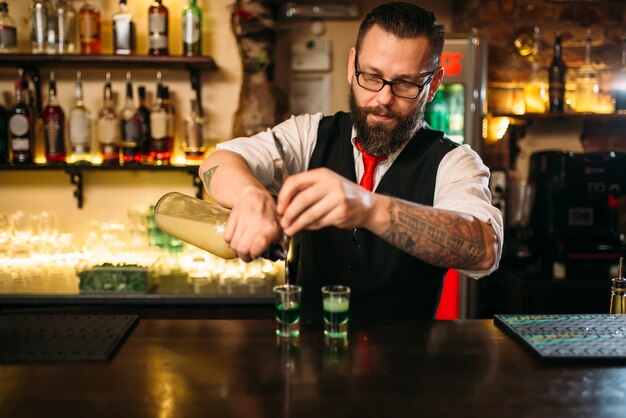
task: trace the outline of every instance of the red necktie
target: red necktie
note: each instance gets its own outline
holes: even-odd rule
[[[358,140],[354,142],[362,155],[364,167],[364,173],[360,181],[360,185],[367,190],[372,191],[374,186],[374,178],[376,166],[381,162],[387,159],[387,156],[377,157],[366,152],[364,150]]]

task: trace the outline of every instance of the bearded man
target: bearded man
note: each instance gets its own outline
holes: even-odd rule
[[[456,144],[424,123],[424,108],[435,96],[444,74],[440,61],[444,40],[444,27],[437,23],[433,13],[409,3],[388,3],[373,9],[361,23],[355,47],[350,50],[347,76],[350,87],[350,113],[339,112],[332,116],[309,114],[294,116],[273,128],[249,138],[238,138],[224,143],[200,165],[199,174],[213,199],[232,210],[225,232],[225,239],[237,255],[247,261],[256,258],[284,235],[299,237],[298,283],[303,287],[301,310],[304,319],[322,319],[320,287],[331,284],[348,285],[351,289],[350,317],[366,319],[373,318],[432,319],[437,307],[446,270],[454,267],[476,279],[497,270],[502,248],[502,214],[490,204],[489,170],[469,146]],[[275,139],[282,143],[283,155],[276,148]],[[290,174],[283,179],[283,168]],[[279,193],[276,201],[272,191]]]

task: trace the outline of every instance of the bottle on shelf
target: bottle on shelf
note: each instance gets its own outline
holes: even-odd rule
[[[70,161],[73,163],[85,163],[90,162],[91,140],[91,117],[90,112],[86,107],[84,103],[82,79],[82,73],[78,71],[76,76],[75,91],[75,103],[70,112],[69,125],[69,138],[71,146],[71,157]]]
[[[545,113],[548,107],[549,98],[548,97],[548,86],[546,80],[546,76],[541,62],[540,53],[541,36],[539,27],[535,25],[533,36],[533,49],[531,67],[531,73],[529,82],[524,85],[524,92],[525,112],[532,113]]]
[[[100,145],[100,149],[102,156],[102,165],[119,165],[119,124],[113,102],[113,95],[111,83],[111,75],[107,72],[103,96],[104,99],[103,106],[99,113],[98,118],[97,130],[98,134],[98,141]]]
[[[15,82],[15,104],[9,114],[8,124],[9,130],[9,136],[12,152],[12,162],[15,164],[32,163],[34,155],[33,124],[33,120],[31,111],[27,97],[28,97],[23,80],[19,80]]]
[[[139,143],[141,135],[141,123],[137,114],[137,110],[134,106],[133,101],[133,91],[130,71],[126,75],[126,92],[125,105],[120,114],[120,133],[121,137],[120,146],[120,163],[124,165],[137,164],[141,162],[141,153],[139,147]]]
[[[448,110],[449,111],[448,126],[447,134],[453,141],[460,144],[464,142],[465,101],[465,89],[462,83],[452,83],[446,86]]]
[[[63,110],[57,100],[57,89],[53,71],[50,74],[48,103],[43,110],[42,116],[44,125],[44,134],[45,156],[47,163],[66,163],[65,131],[65,115]]]
[[[78,36],[76,11],[72,5],[71,0],[58,0],[54,9],[53,15],[56,22],[56,51],[60,54],[74,54],[78,52]]]
[[[9,14],[9,7],[5,0],[0,3],[0,53],[7,52],[15,52],[17,49],[17,31],[15,22]]]
[[[626,314],[626,281],[623,275],[623,257],[620,257],[618,267],[618,272],[617,277],[612,279],[611,294],[610,307],[609,314]]]
[[[202,53],[202,11],[197,5],[197,0],[188,0],[187,5],[184,7],[182,16],[183,26],[182,34],[183,36],[183,55],[190,56],[200,56]]]
[[[615,103],[615,111],[618,113],[626,113],[626,32],[622,37],[622,44],[621,65],[618,71],[614,80],[613,79],[612,93]]]
[[[150,116],[151,128],[151,142],[150,161],[157,165],[166,165],[170,163],[173,146],[173,132],[174,114],[172,106],[169,103],[169,95],[168,88],[164,85],[158,83],[157,90],[157,99]]]
[[[592,39],[592,31],[588,27],[585,38],[585,64],[579,70],[576,80],[576,91],[575,110],[578,112],[587,112],[591,113],[595,112],[598,105],[598,98],[599,88],[597,71],[593,66],[591,61]]]
[[[51,8],[48,0],[32,0],[30,7],[31,37],[31,52],[34,54],[41,54],[47,52],[48,27],[51,13]]]
[[[148,55],[168,55],[168,9],[162,4],[162,0],[154,0],[148,10],[149,24],[149,44]]]
[[[141,128],[140,140],[138,145],[141,155],[142,162],[148,162],[150,157],[151,135],[150,110],[147,106],[145,86],[138,86],[139,105],[136,112],[139,119]]]
[[[136,32],[132,14],[130,12],[127,5],[127,0],[119,0],[119,6],[118,10],[113,17],[113,54],[126,55],[134,54],[136,51]]]
[[[562,42],[560,34],[557,33],[554,44],[553,58],[549,68],[549,111],[553,113],[564,112],[565,96],[565,80],[567,69],[566,65],[562,58]]]
[[[445,86],[441,85],[432,101],[431,101],[427,107],[425,118],[427,122],[433,129],[445,132],[447,132],[449,128],[449,109],[445,97]]]
[[[82,54],[99,54],[101,50],[101,17],[99,9],[92,3],[92,0],[86,0],[79,11],[79,31],[81,51]]]
[[[204,139],[203,131],[205,120],[196,99],[191,99],[191,112],[186,119],[185,135],[185,139],[183,143],[183,151],[186,157],[187,163],[197,163],[203,159],[206,152],[206,145]]]
[[[8,112],[4,106],[0,105],[0,164],[4,164],[9,162],[9,151],[8,128]]]

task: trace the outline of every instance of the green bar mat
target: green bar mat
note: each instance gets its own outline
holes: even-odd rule
[[[0,363],[61,362],[73,362],[92,361],[105,362],[109,360],[132,330],[138,321],[138,316],[120,315],[0,315]]]
[[[581,314],[579,315],[494,315],[494,322],[497,326],[527,349],[542,360],[553,361],[613,361],[626,362],[626,315],[594,314]]]

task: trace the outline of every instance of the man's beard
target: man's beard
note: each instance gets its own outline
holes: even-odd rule
[[[351,87],[350,92],[349,102],[358,140],[362,147],[367,153],[377,156],[384,156],[392,154],[406,144],[415,134],[417,130],[421,125],[424,117],[425,107],[425,101],[419,100],[413,113],[406,115],[393,111],[381,105],[374,107],[361,107],[357,105],[353,89]],[[379,122],[368,122],[367,117],[371,113],[395,119],[396,122],[395,127],[389,127],[387,123]]]

